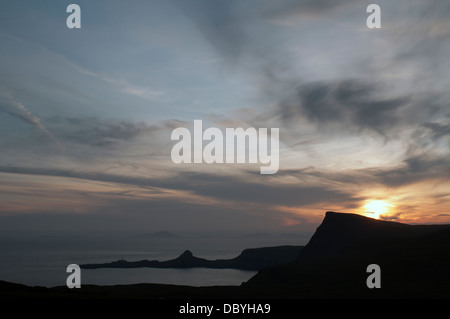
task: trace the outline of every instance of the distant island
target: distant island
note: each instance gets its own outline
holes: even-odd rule
[[[87,264],[80,265],[80,268],[85,269],[111,268],[136,268],[140,267],[159,268],[194,268],[192,267],[222,269],[227,268],[245,270],[260,270],[264,268],[271,267],[289,262],[295,260],[299,255],[304,246],[277,246],[275,247],[270,247],[246,249],[237,257],[230,259],[209,260],[196,257],[188,250],[184,252],[177,258],[165,261],[149,260],[132,261],[120,260],[107,263]]]

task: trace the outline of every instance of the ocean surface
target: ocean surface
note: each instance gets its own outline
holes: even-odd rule
[[[209,259],[226,259],[238,256],[243,249],[250,248],[266,247],[282,245],[302,245],[306,243],[299,238],[287,237],[199,237],[149,238],[123,235],[119,236],[0,236],[0,280],[35,286],[53,287],[66,285],[67,276],[66,269],[69,264],[102,263],[124,259],[128,261],[146,260],[167,260],[176,258],[186,250],[190,250],[194,256]],[[211,269],[199,268],[177,269],[138,268],[128,269],[81,269],[81,285],[86,284],[108,285],[142,283],[159,283],[198,286],[227,285],[239,285],[252,277],[256,272],[231,269]]]

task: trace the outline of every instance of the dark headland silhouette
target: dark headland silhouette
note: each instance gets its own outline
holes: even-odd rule
[[[153,284],[106,286],[83,285],[81,289],[69,289],[65,287],[41,288],[0,282],[0,298],[24,297],[93,298],[257,298],[437,298],[450,298],[450,225],[410,225],[394,222],[373,219],[354,214],[327,212],[323,221],[307,244],[293,261],[259,270],[257,274],[241,286],[196,287]],[[378,264],[381,269],[381,288],[368,289],[365,281],[369,275],[366,271],[369,264]],[[195,257],[186,255],[190,260]]]
[[[246,249],[238,256],[232,259],[218,260],[208,260],[196,257],[188,250],[182,253],[178,258],[166,261],[149,260],[133,261],[119,260],[114,262],[97,264],[89,264],[79,265],[83,269],[114,268],[135,268],[139,267],[162,268],[193,268],[193,267],[222,269],[227,268],[246,270],[258,270],[289,262],[295,260],[303,246],[277,246],[275,247],[270,247]]]
[[[300,289],[305,292],[292,293],[300,296],[319,297],[394,297],[398,298],[419,297],[435,297],[439,298],[450,297],[450,225],[411,225],[368,218],[361,215],[327,212],[325,218],[299,256],[295,261],[260,271],[244,285],[248,287],[271,287],[275,289],[283,287],[284,291],[294,291]],[[365,283],[369,274],[365,271],[370,264],[378,264],[381,269],[381,289],[369,289]]]

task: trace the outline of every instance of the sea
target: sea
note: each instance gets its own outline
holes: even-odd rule
[[[101,263],[110,262],[122,259],[129,261],[150,260],[157,260],[161,261],[173,259],[182,254],[185,250],[189,250],[197,257],[208,259],[227,259],[237,257],[245,248],[254,248],[284,245],[304,245],[307,239],[288,236],[227,236],[181,236],[165,238],[144,237],[127,235],[119,236],[98,235],[82,236],[16,236],[0,236],[0,280],[32,286],[41,286],[46,287],[65,286],[67,278],[70,274],[66,272],[68,265],[73,264]],[[81,269],[81,284],[108,285],[118,285],[142,283],[157,283],[196,286],[214,286],[239,285],[254,276],[257,272],[232,269],[208,269],[204,268],[170,269],[146,268],[114,269],[103,268],[99,269]]]

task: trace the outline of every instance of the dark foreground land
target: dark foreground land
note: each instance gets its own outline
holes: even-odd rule
[[[82,285],[81,289],[69,289],[65,287],[44,288],[40,287],[30,287],[0,281],[0,298],[19,298],[108,299],[225,299],[250,299],[335,298],[429,298],[446,299],[450,298],[450,225],[411,225],[370,219],[359,215],[327,212],[325,218],[309,242],[300,252],[296,259],[288,263],[262,269],[253,278],[239,286],[196,287],[152,284],[105,286]],[[381,288],[368,288],[366,281],[370,274],[366,271],[369,264],[378,264],[381,269]]]

